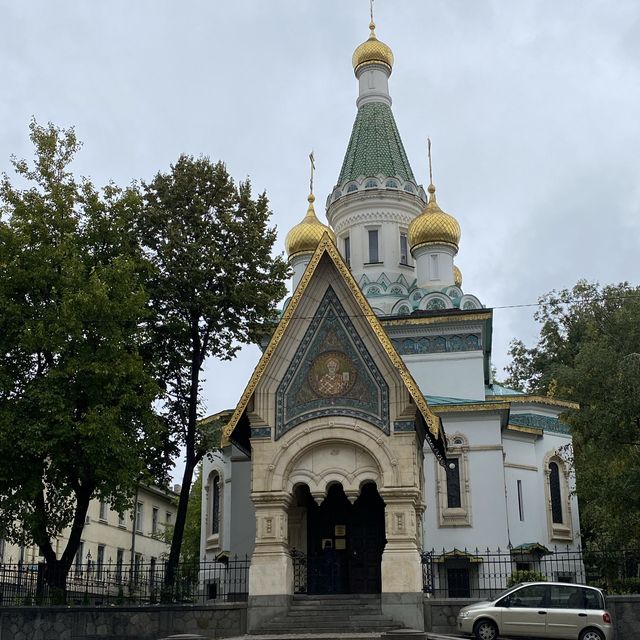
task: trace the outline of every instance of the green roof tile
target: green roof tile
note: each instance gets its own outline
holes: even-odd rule
[[[340,186],[361,176],[368,177],[381,174],[386,177],[396,176],[415,183],[415,179],[412,171],[390,107],[382,102],[371,102],[363,105],[358,110],[347,150],[337,184]]]

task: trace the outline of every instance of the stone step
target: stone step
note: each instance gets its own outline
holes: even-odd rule
[[[352,607],[296,607],[294,604],[289,611],[289,615],[304,617],[304,616],[323,615],[329,613],[332,615],[365,615],[381,613],[381,606],[376,606],[360,605]]]
[[[262,626],[262,630],[272,632],[278,631],[278,632],[295,630],[309,632],[316,631],[324,631],[328,629],[351,631],[351,630],[364,631],[370,630],[371,631],[385,630],[398,628],[398,625],[391,618],[382,618],[374,620],[359,620],[355,619],[347,620],[340,620],[324,619],[326,620],[293,621],[286,619],[280,619],[269,621]]]

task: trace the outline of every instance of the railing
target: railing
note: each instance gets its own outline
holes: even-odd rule
[[[41,605],[69,604],[76,605],[152,605],[160,603],[204,603],[212,601],[241,601],[247,599],[249,558],[244,556],[217,562],[181,563],[178,567],[174,583],[170,588],[164,585],[166,565],[162,562],[136,563],[132,566],[119,563],[102,563],[90,562],[74,565],[67,576],[65,597],[59,589],[50,588],[46,581],[44,564],[14,563],[0,563],[0,606]]]
[[[638,592],[640,585],[640,550],[583,550],[579,548],[556,548],[549,550],[539,547],[531,550],[513,549],[504,551],[458,549],[437,551],[433,549],[422,553],[423,591],[439,598],[486,598],[495,595],[510,586],[513,582],[542,579],[549,581],[572,582],[597,586],[613,592]]]

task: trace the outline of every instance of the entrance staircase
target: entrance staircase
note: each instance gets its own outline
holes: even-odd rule
[[[348,595],[294,595],[290,609],[286,614],[277,617],[264,624],[261,629],[255,632],[261,634],[285,635],[294,634],[321,634],[327,637],[336,637],[336,634],[378,634],[402,627],[391,618],[384,616],[381,610],[380,596],[375,594],[352,594]]]

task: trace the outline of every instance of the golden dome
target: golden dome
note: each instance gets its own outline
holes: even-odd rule
[[[429,202],[421,214],[411,222],[408,231],[408,238],[411,250],[426,244],[446,244],[453,245],[457,251],[461,234],[460,225],[454,217],[442,211],[436,201],[434,184],[430,184],[428,188],[430,196]]]
[[[462,274],[460,269],[455,264],[453,268],[454,278],[454,282],[455,286],[460,287],[461,287],[462,283]]]
[[[389,46],[377,39],[375,32],[375,23],[371,20],[369,38],[363,43],[357,47],[353,54],[352,61],[355,72],[363,65],[377,63],[386,66],[391,71],[394,61],[393,53]]]
[[[318,219],[315,212],[314,206],[315,196],[311,193],[308,197],[309,206],[304,219],[290,230],[285,239],[285,246],[289,259],[299,254],[306,253],[313,253],[316,249],[324,233],[328,233],[333,242],[336,242],[335,234],[331,228],[321,223]]]

